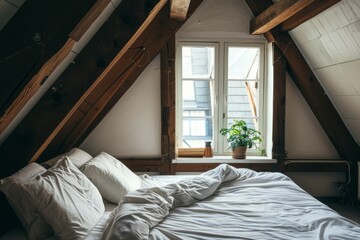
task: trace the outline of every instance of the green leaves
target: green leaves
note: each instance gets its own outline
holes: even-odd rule
[[[250,148],[254,146],[258,149],[258,144],[262,142],[261,133],[258,131],[254,129],[248,127],[245,121],[241,120],[234,120],[234,121],[233,125],[229,128],[223,128],[220,130],[220,134],[224,136],[227,135],[227,140],[230,144],[229,148],[233,149],[240,146],[246,146]]]

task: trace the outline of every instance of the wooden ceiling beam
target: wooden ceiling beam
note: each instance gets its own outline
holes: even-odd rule
[[[0,178],[8,175],[26,165],[50,135],[81,97],[96,80],[119,52],[124,47],[131,37],[146,19],[150,12],[159,0],[123,0],[121,4],[115,10],[86,45],[73,61],[58,78],[54,84],[49,88],[36,104],[0,146]],[[86,113],[94,104],[99,97],[88,100],[79,108],[72,124],[74,127],[80,121]],[[54,147],[50,153],[55,154],[59,153],[58,148],[64,140],[64,139]],[[170,6],[167,10],[167,18],[169,15]],[[65,33],[66,38],[72,29]],[[62,135],[65,139],[67,135]],[[62,130],[60,134],[65,133]]]
[[[109,4],[112,0],[97,0],[95,4],[93,6],[76,26],[72,32],[69,35],[70,38],[78,42],[81,38],[91,26]]]
[[[260,14],[255,17],[250,23],[250,34],[262,34],[266,32],[285,21],[291,17],[298,13],[316,1],[317,0],[280,0],[280,1],[272,5]]]
[[[319,82],[315,75],[291,37],[287,32],[279,32],[278,29],[272,29],[268,33],[279,48],[286,59],[288,64],[288,70],[293,80],[304,97],[312,111],[337,151],[343,159],[350,160],[356,163],[360,157],[360,148],[352,136],[348,129]],[[254,14],[261,12],[261,8],[264,8],[264,1],[258,0],[246,0]]]
[[[51,142],[62,129],[69,120],[73,117],[84,101],[94,92],[98,90],[98,86],[104,81],[116,82],[119,77],[119,71],[123,71],[124,80],[133,69],[131,68],[137,68],[140,62],[132,62],[131,59],[139,59],[137,56],[139,46],[143,45],[137,41],[140,39],[144,39],[144,35],[149,34],[149,27],[157,18],[159,13],[163,8],[167,1],[165,0],[160,0],[158,4],[154,8],[148,17],[145,21],[109,65],[86,92],[82,96],[47,138],[31,158],[29,162],[35,162],[45,150]],[[102,95],[100,98],[90,110],[85,117],[86,121],[82,121],[85,125],[82,127],[77,127],[74,141],[78,140],[82,135],[83,131],[85,131],[89,125],[99,113],[99,109],[103,108],[104,106],[118,90],[119,86],[112,86],[110,83],[110,87],[106,90],[107,94]],[[119,67],[119,61],[125,56],[128,64]]]
[[[46,80],[63,61],[70,53],[75,43],[80,40],[85,33],[96,19],[110,2],[110,0],[98,0],[92,7],[88,12],[76,26],[70,34],[70,36],[62,48],[54,55],[47,61],[44,64],[40,69],[23,88],[21,92],[17,96],[15,99],[5,111],[0,118],[0,134],[5,130],[21,110],[40,88]]]
[[[176,20],[180,21],[184,21],[186,19],[187,15],[187,14],[191,0],[171,0],[170,14],[170,18]]]
[[[341,1],[342,0],[317,0],[312,4],[308,6],[301,11],[291,17],[282,23],[281,22],[280,27],[279,27],[281,31],[289,31],[295,28],[310,19],[314,17],[318,14],[329,8],[334,5]]]
[[[90,88],[66,117],[53,134],[47,143],[48,147],[44,145],[42,157],[46,155],[51,155],[51,150],[54,149],[61,152],[79,145],[91,132],[103,118],[132,85],[152,60],[161,50],[168,41],[184,23],[185,21],[170,20],[169,15],[170,4],[166,1],[160,1],[151,13],[148,19],[116,57],[103,73]],[[75,118],[82,111],[81,107],[84,102],[91,103],[91,108],[82,113],[86,114],[80,121]],[[190,6],[188,15],[191,15],[203,0],[193,0]],[[36,155],[33,159],[35,161]]]
[[[279,33],[279,28],[274,28],[264,35],[269,40],[273,40],[280,49],[288,64],[288,72],[303,96],[318,121],[331,142],[343,160],[347,160],[351,162],[350,177],[351,177],[350,186],[350,198],[355,201],[358,189],[357,183],[358,181],[357,164],[360,158],[360,147],[352,136],[341,117],[335,108],[313,72],[288,32],[283,32]],[[264,8],[264,1],[258,0],[244,0],[249,3],[249,6],[254,14],[261,12],[260,8]]]

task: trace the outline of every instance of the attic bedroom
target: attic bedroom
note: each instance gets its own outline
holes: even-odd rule
[[[190,176],[212,176],[214,170],[226,164],[240,170],[229,168],[223,171],[240,171],[235,174],[256,174],[246,170],[272,174],[282,173],[310,195],[324,202],[337,202],[358,206],[360,199],[359,161],[360,157],[360,0],[311,0],[281,0],[271,1],[249,0],[171,0],[107,0],[77,1],[0,0],[0,179],[8,177],[33,163],[46,165],[50,169],[59,156],[74,155],[112,163],[112,170],[120,168],[132,180],[131,187],[142,181],[149,185],[185,180]],[[262,140],[258,148],[248,148],[246,159],[233,159],[225,136],[220,135],[220,129],[229,127],[236,120],[245,120],[249,126],[260,132]],[[1,228],[1,235],[15,224],[21,225],[9,205],[9,198],[1,194],[2,220],[11,219]],[[173,239],[160,228],[149,233],[162,239]],[[211,157],[203,157],[205,142],[211,142]],[[340,229],[348,239],[360,232]],[[201,156],[186,156],[181,153],[198,150]],[[180,239],[187,239],[181,229],[174,229],[179,232]],[[204,235],[204,239],[212,239],[217,233]],[[26,228],[27,237],[35,239]],[[107,199],[99,188],[102,199]],[[181,218],[183,211],[174,216]],[[89,239],[101,239],[97,236]]]

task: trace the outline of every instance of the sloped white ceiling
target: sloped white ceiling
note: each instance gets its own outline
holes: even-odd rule
[[[26,0],[0,0],[0,30],[3,28],[12,17],[25,1]]]
[[[325,91],[331,100],[346,124],[356,141],[360,144],[360,0],[344,0],[313,18],[309,20],[290,32],[291,35],[321,83]]]

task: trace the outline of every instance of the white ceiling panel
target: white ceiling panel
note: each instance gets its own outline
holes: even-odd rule
[[[332,65],[334,66],[324,67],[326,68],[317,69],[315,72],[317,76],[322,84],[328,95],[332,96],[347,95],[359,95],[352,84],[352,82],[348,77],[344,78],[347,74],[344,70],[340,65]]]
[[[109,17],[113,12],[115,10],[114,3],[109,3],[103,11],[91,25],[85,33],[80,39],[79,41],[75,43],[72,49],[72,51],[76,53],[80,53],[81,51],[95,34]]]
[[[18,9],[18,8],[11,4],[3,0],[0,0],[0,30],[4,27],[14,14],[15,14]]]
[[[356,44],[358,49],[360,49],[360,21],[353,23],[347,26],[346,28],[348,32]],[[360,13],[359,14],[360,16]]]
[[[360,50],[354,40],[352,36],[345,27],[320,38],[320,40],[335,63],[339,63],[354,60],[360,58]]]
[[[321,35],[325,35],[336,30],[341,28],[349,24],[350,23],[349,21],[340,7],[337,7],[337,5],[335,5],[316,17],[310,20],[311,21],[312,21],[314,25],[320,33]]]
[[[342,39],[338,36],[338,34],[339,33],[335,32],[324,36],[320,38],[321,43],[323,44],[326,50],[333,61],[335,63],[339,63],[345,60],[343,51],[340,50],[344,48],[343,46],[343,42],[338,43],[338,39]]]
[[[26,1],[24,0],[4,0],[15,6],[19,8],[21,7],[21,5]]]
[[[121,3],[121,0],[111,0],[111,1],[113,4],[115,8]]]
[[[360,94],[360,60],[355,60],[357,61],[352,61],[343,63],[340,65],[343,70],[346,74],[346,76],[351,82],[358,94],[359,96]],[[360,110],[360,105],[359,108]]]
[[[346,120],[345,122],[349,130],[350,131],[357,142],[360,143],[360,120]]]
[[[333,102],[339,113],[343,118],[343,119],[356,120],[360,120],[360,96],[333,96],[332,98]]]
[[[344,0],[339,3],[339,6],[344,13],[345,17],[346,16],[350,23],[352,23],[360,20],[360,1],[358,0]]]
[[[331,56],[329,54],[327,50],[320,40],[319,39],[315,39],[313,40],[300,45],[300,49],[302,52],[305,58],[311,67],[311,68],[315,69],[335,64],[335,62]]]
[[[307,21],[300,26],[294,29],[290,32],[291,36],[295,39],[298,44],[302,44],[311,40],[321,37],[320,33],[311,21]]]

